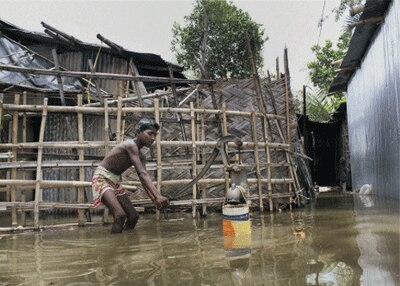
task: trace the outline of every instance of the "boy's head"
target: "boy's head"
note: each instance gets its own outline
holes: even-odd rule
[[[136,125],[135,132],[136,134],[144,131],[150,129],[156,132],[159,130],[159,124],[154,121],[153,119],[149,118],[142,118]]]

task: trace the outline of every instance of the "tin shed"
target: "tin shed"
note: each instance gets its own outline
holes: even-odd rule
[[[348,51],[341,65],[339,73],[331,85],[330,91],[347,91],[347,108],[349,131],[349,139],[353,186],[356,190],[365,184],[371,184],[376,195],[400,199],[400,62],[400,1],[374,1],[368,0],[353,34]]]

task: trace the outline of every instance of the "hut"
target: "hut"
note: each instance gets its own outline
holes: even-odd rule
[[[180,67],[166,62],[156,55],[135,53],[127,50],[100,35],[98,37],[108,48],[87,44],[44,23],[47,35],[27,32],[21,29],[11,32],[10,24],[3,26],[3,38],[23,51],[5,55],[5,59],[14,58],[18,60],[0,63],[0,76],[3,88],[0,104],[3,136],[0,145],[3,157],[9,161],[2,165],[3,173],[0,183],[1,190],[7,194],[5,202],[0,202],[0,206],[11,210],[11,226],[28,225],[35,229],[42,227],[41,213],[59,209],[78,210],[78,225],[88,224],[84,211],[92,210],[90,180],[93,169],[114,145],[130,136],[131,128],[141,116],[153,116],[162,126],[155,146],[147,152],[149,170],[154,176],[158,191],[177,199],[170,204],[175,208],[184,207],[191,210],[194,217],[200,210],[205,215],[209,206],[222,206],[224,195],[230,181],[228,167],[235,164],[247,170],[248,197],[253,207],[262,211],[266,208],[273,211],[304,205],[311,199],[312,186],[306,176],[301,176],[302,161],[308,159],[299,151],[292,99],[287,54],[285,49],[285,73],[274,81],[270,79],[260,80],[253,62],[253,78],[239,81],[216,81],[184,78]],[[227,158],[219,155],[206,174],[187,192],[178,192],[201,172],[221,137],[232,134],[243,142],[239,149],[230,143],[225,146]],[[137,206],[150,206],[151,202],[143,193],[134,171],[129,170],[123,175],[126,188],[132,191],[131,200]],[[43,79],[44,85],[25,86],[33,79]],[[40,67],[33,59],[23,65],[19,65],[26,57],[42,59]],[[32,222],[26,221],[24,212],[33,210]],[[24,81],[9,80],[17,75],[23,77]],[[35,126],[33,135],[27,126]],[[17,216],[17,210],[21,210],[21,221]],[[107,221],[107,211],[102,218]],[[73,88],[66,84],[73,81]],[[24,155],[30,149],[30,156]]]
[[[343,60],[338,73],[330,87],[330,92],[347,91],[347,116],[349,135],[350,158],[352,170],[352,180],[353,188],[358,189],[365,184],[371,184],[376,195],[390,198],[399,199],[400,174],[400,107],[399,103],[400,93],[399,69],[400,65],[400,54],[399,50],[400,42],[400,19],[399,15],[400,7],[399,1],[377,1],[367,0],[358,21],[352,24],[354,29],[349,48]]]

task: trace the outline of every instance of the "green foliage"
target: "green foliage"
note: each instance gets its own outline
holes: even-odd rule
[[[326,92],[320,89],[315,90],[317,91],[311,90],[306,93],[306,102],[307,114],[310,121],[319,122],[325,122],[329,121],[331,113],[335,112],[341,103],[346,102],[345,97],[337,96],[327,96]],[[295,95],[295,109],[296,113],[301,114],[303,113],[303,105],[302,94],[300,93]]]
[[[263,25],[253,22],[248,13],[241,10],[225,0],[196,0],[192,13],[184,18],[186,24],[182,26],[175,22],[172,29],[173,37],[171,44],[178,63],[182,65],[187,69],[199,76],[199,67],[198,62],[202,63],[207,71],[210,78],[243,78],[251,75],[251,67],[249,63],[246,46],[246,39],[245,34],[247,30],[251,43],[257,66],[261,69],[263,61],[261,53],[265,41]]]
[[[333,48],[333,43],[329,40],[325,41],[325,45],[322,47],[318,45],[313,46],[311,49],[315,55],[315,60],[308,63],[309,73],[311,80],[315,86],[319,88],[323,91],[328,92],[330,85],[334,79],[336,74],[335,71],[336,67],[332,64],[333,62],[343,58],[346,52],[351,36],[351,32],[344,32],[340,37],[336,48]]]
[[[315,55],[315,60],[309,63],[308,64],[309,73],[312,83],[318,88],[316,92],[307,93],[306,97],[307,105],[307,113],[311,121],[322,122],[328,121],[330,118],[330,113],[333,113],[341,103],[347,101],[341,92],[334,95],[327,96],[329,88],[336,75],[335,69],[338,68],[332,62],[342,59],[345,55],[351,36],[351,32],[344,32],[340,37],[335,49],[330,39],[326,41],[324,46],[316,45],[312,47],[312,50]],[[303,104],[297,106],[298,109]]]

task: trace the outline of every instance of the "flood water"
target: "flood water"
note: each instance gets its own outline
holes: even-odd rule
[[[205,219],[192,220],[190,214],[179,214],[180,219],[156,222],[153,215],[142,215],[135,231],[110,235],[110,225],[6,234],[0,234],[0,285],[286,285],[391,285],[399,285],[399,201],[387,200],[331,192],[319,193],[315,203],[305,208],[280,213],[259,215],[256,211],[251,214],[252,233],[250,239],[245,239],[232,248],[227,246],[222,235],[222,214],[211,214]]]

